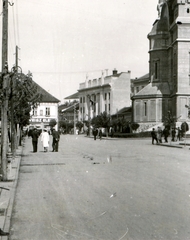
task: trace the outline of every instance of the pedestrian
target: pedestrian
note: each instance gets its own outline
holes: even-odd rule
[[[60,136],[59,132],[54,129],[53,128],[52,135],[53,138],[52,149],[53,147],[52,152],[56,151],[54,152],[58,152],[58,148],[59,144]]]
[[[110,130],[110,134],[111,138],[113,138],[114,132],[113,128],[111,126]]]
[[[96,140],[96,137],[98,133],[98,129],[96,128],[93,129],[94,140]]]
[[[37,152],[37,148],[38,144],[39,133],[36,127],[35,126],[32,132],[31,131],[32,142],[33,148],[33,152]]]
[[[99,129],[99,138],[101,141],[102,137],[102,131],[103,130]]]
[[[156,134],[154,127],[151,132],[152,140],[152,144],[154,144],[154,140],[156,140],[157,145],[158,144],[158,140]]]
[[[47,129],[43,129],[45,130],[41,133],[41,141],[44,148],[44,152],[47,152],[49,147],[49,135],[47,131]]]
[[[172,137],[172,141],[175,141],[176,132],[175,128],[172,128],[172,133],[171,131]]]
[[[169,132],[168,128],[165,127],[163,131],[163,134],[165,142],[166,144],[168,141]]]
[[[179,126],[177,129],[177,140],[181,141],[179,140],[181,140],[181,130]]]
[[[157,138],[159,143],[162,143],[162,130],[159,126],[157,132]]]

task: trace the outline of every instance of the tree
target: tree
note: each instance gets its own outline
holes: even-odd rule
[[[82,128],[83,128],[84,124],[83,122],[79,121],[77,121],[76,126],[79,130],[80,132]]]
[[[135,131],[138,129],[140,125],[138,123],[134,122],[132,123],[131,124],[131,129]]]
[[[38,93],[37,89],[37,85],[35,85],[32,79],[32,74],[29,72],[28,74],[18,73],[17,71],[13,71],[10,75],[11,79],[11,89],[9,97],[9,120],[11,121],[12,129],[13,133],[11,141],[12,147],[11,148],[14,153],[16,148],[12,146],[15,145],[15,143],[14,139],[16,139],[16,125],[18,124],[20,131],[20,136],[19,143],[21,146],[21,136],[22,136],[21,132],[24,126],[28,125],[29,123],[31,110],[37,107],[42,97],[40,93]]]
[[[57,123],[56,119],[51,119],[49,123],[50,128],[56,127],[55,126]]]
[[[108,131],[106,131],[107,137],[108,135],[110,124],[110,115],[105,112],[101,113],[100,115],[98,115],[91,120],[91,124],[95,127],[99,128],[100,127],[104,128]]]

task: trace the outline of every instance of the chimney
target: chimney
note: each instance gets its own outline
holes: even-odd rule
[[[102,71],[101,81],[101,85],[105,84],[104,83],[104,71]]]
[[[117,74],[117,70],[115,68],[113,71],[113,75],[116,75]]]
[[[88,81],[89,77],[88,76],[88,72],[86,75],[85,86],[86,89],[88,86]]]

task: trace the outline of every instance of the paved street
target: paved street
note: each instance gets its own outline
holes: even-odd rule
[[[190,152],[188,147],[181,149],[152,145],[150,139],[111,139],[95,140],[83,136],[61,135],[59,153],[52,152],[44,153],[39,142],[39,153],[32,153],[31,139],[26,139],[20,170],[16,197],[11,226],[10,240],[52,240],[56,239],[83,240],[151,240],[155,239],[172,240],[176,239],[183,240],[190,240],[190,157]]]

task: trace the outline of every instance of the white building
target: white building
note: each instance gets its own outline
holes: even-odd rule
[[[56,98],[46,91],[36,83],[35,82],[33,83],[37,85],[37,90],[42,96],[40,101],[38,107],[32,110],[31,113],[30,126],[35,126],[41,129],[46,128],[44,127],[49,128],[49,123],[51,119],[55,119],[58,124],[58,104],[60,101]],[[57,123],[56,127],[56,129],[58,125]]]
[[[122,108],[131,106],[130,92],[130,71],[126,72],[117,73],[117,70],[113,70],[113,74],[109,76],[104,77],[103,72],[101,77],[97,79],[90,80],[87,78],[85,82],[81,83],[80,84],[78,92],[79,94],[79,120],[82,121],[91,119],[101,113],[106,112],[111,115],[115,114]]]

